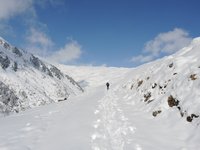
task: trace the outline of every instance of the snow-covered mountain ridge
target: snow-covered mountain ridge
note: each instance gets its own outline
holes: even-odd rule
[[[76,81],[80,81],[86,90],[83,94],[72,98],[68,101],[65,101],[31,109],[5,117],[0,117],[0,149],[13,150],[53,150],[57,149],[62,150],[101,150],[105,149],[110,150],[198,150],[200,146],[200,124],[200,116],[199,93],[200,83],[199,79],[200,75],[200,61],[199,56],[200,42],[198,38],[189,45],[175,54],[147,64],[132,69],[122,68],[104,67],[57,66],[64,72],[71,75]],[[109,80],[111,87],[107,90],[105,84]],[[1,85],[7,91],[8,86]],[[14,97],[15,91],[10,93]]]
[[[43,61],[37,57],[25,51],[13,46],[6,41],[2,38],[0,38],[0,112],[7,112],[18,111],[36,106],[42,105],[48,103],[55,102],[60,100],[67,99],[71,95],[75,95],[83,92],[82,88],[71,78],[67,75],[63,73],[55,66],[50,64]]]
[[[190,45],[182,49],[176,53],[172,55],[150,63],[141,66],[135,69],[128,74],[129,81],[124,84],[123,88],[131,90],[134,97],[130,100],[130,103],[135,101],[139,103],[142,102],[145,104],[143,109],[150,112],[153,116],[168,117],[172,114],[178,118],[182,118],[190,122],[196,122],[198,125],[200,122],[200,117],[199,119],[200,111],[200,91],[199,93],[200,85],[200,38],[197,38],[192,41]]]
[[[104,85],[107,81],[111,82],[112,87],[117,86],[119,91],[124,90],[132,91],[129,93],[132,98],[126,101],[130,101],[130,104],[138,102],[138,104],[145,103],[141,109],[148,111],[154,116],[163,115],[169,116],[171,111],[176,114],[177,118],[182,118],[190,122],[194,121],[200,123],[200,117],[199,119],[200,111],[200,95],[199,91],[200,87],[200,38],[195,38],[191,43],[191,44],[174,54],[152,62],[143,65],[136,68],[130,69],[125,68],[99,67],[87,67],[65,66],[60,65],[58,66],[63,72],[72,74],[70,75],[78,81],[85,81],[84,83],[89,82],[83,86],[88,86],[94,88],[96,83],[99,86],[103,84]]]

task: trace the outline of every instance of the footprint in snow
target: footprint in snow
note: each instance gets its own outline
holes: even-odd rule
[[[135,145],[136,150],[142,150],[142,147],[138,144]]]
[[[30,131],[34,129],[33,127],[28,127],[30,126],[23,128],[22,131],[26,131],[26,132]]]
[[[26,126],[30,126],[31,124],[32,123],[27,123]]]
[[[98,114],[100,111],[99,110],[95,110],[94,114]]]
[[[99,118],[94,124],[93,126],[96,130],[98,128],[101,121]]]
[[[131,126],[129,126],[129,130],[133,133],[135,133],[136,128]]]
[[[129,95],[128,100],[132,99],[132,96],[130,96]]]
[[[123,97],[125,99],[129,97],[130,96],[126,95]]]
[[[48,114],[50,115],[56,113],[60,112],[58,111],[50,111]]]
[[[102,136],[98,133],[96,133],[91,136],[92,140],[96,140],[96,139],[101,137]]]

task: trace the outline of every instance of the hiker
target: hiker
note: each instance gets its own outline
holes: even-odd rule
[[[107,89],[108,90],[109,90],[109,86],[110,86],[109,82],[106,83]]]

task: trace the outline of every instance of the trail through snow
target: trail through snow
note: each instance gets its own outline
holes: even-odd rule
[[[101,85],[97,87],[91,88],[81,95],[69,99],[69,100],[32,109],[0,119],[0,150],[82,150],[162,150],[195,150],[192,145],[185,144],[185,139],[188,139],[187,134],[184,134],[189,124],[185,124],[180,128],[173,123],[169,124],[167,120],[155,118],[146,110],[144,110],[144,103],[138,102],[133,99],[134,96],[131,90],[123,89],[117,81],[116,84],[112,84],[111,89],[107,91],[105,85]],[[179,121],[181,123],[181,117]]]
[[[131,141],[131,139],[128,139],[128,135],[134,132],[134,127],[130,126],[128,120],[124,115],[118,103],[119,99],[121,98],[117,97],[114,90],[109,90],[102,99],[99,100],[99,105],[97,110],[95,110],[95,115],[97,115],[97,119],[94,124],[95,132],[92,136],[92,148],[95,150],[123,150],[125,145],[125,144],[129,144]]]
[[[85,89],[84,93],[75,97],[69,97],[68,100],[44,106],[38,107],[5,117],[0,117],[0,150],[200,150],[200,135],[199,137],[200,128],[199,118],[196,116],[192,123],[185,120],[194,113],[199,116],[199,98],[200,78],[199,71],[200,65],[199,54],[200,38],[196,38],[189,46],[173,55],[142,66],[134,69],[84,66],[82,67],[60,65],[59,67],[65,74],[69,74]],[[171,94],[177,101],[174,103],[180,103],[180,107],[169,107],[168,101]],[[110,82],[110,90],[106,90],[105,82]],[[162,112],[154,118],[152,112]],[[153,98],[146,101],[145,98]]]

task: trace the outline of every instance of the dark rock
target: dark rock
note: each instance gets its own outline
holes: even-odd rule
[[[155,117],[163,111],[159,110],[157,111],[155,111],[151,114]]]
[[[58,100],[58,102],[66,101],[68,99],[66,98]]]
[[[190,74],[190,79],[192,80],[196,80],[197,79],[196,74],[192,74],[191,76]]]
[[[154,89],[157,85],[155,82],[152,86],[152,89]]]
[[[154,101],[154,99],[150,100],[148,100],[147,103],[148,104]]]
[[[13,90],[12,90],[6,85],[2,82],[0,80],[0,93],[1,97],[0,102],[0,112],[4,113],[8,113],[12,111],[14,111],[14,107],[17,107],[18,105],[18,98],[15,94]]]
[[[2,68],[5,69],[9,67],[10,63],[10,61],[6,55],[6,58],[3,58],[0,54],[0,63]]]
[[[200,115],[192,114],[189,116],[188,115],[186,119],[188,122],[192,122],[193,120],[193,118],[198,118],[199,116]]]
[[[60,79],[64,76],[62,72],[57,68],[55,66],[51,66],[50,71],[59,79]]]
[[[191,114],[191,117],[194,118],[198,118],[199,116],[200,115]]]
[[[170,65],[169,63],[169,68],[172,68],[173,67],[173,63],[171,63]]]
[[[193,122],[191,121],[193,120],[191,116],[187,116],[186,120],[189,122]]]
[[[4,42],[4,45],[3,45],[5,49],[10,49],[10,45],[8,43]]]
[[[30,59],[31,62],[35,68],[47,74],[52,77],[53,77],[53,76],[50,70],[49,71],[49,67],[48,69],[47,66],[38,58],[33,55],[32,56]]]
[[[170,95],[168,98],[168,103],[169,107],[178,106],[179,102],[179,101],[172,97],[174,96]]]
[[[14,52],[17,56],[21,57],[22,55],[22,54],[18,48],[16,47],[13,48],[13,54]]]
[[[139,82],[138,80],[138,87],[140,87],[142,85],[143,81],[144,80],[140,80]]]
[[[178,110],[181,111],[181,107],[179,106],[177,106]]]
[[[16,72],[18,69],[18,64],[15,62],[14,61],[13,70]]]
[[[80,91],[84,92],[83,88],[78,84],[77,83],[73,78],[67,75],[64,76],[74,85],[78,88],[80,89],[78,90],[82,90]]]
[[[35,68],[39,69],[40,67],[40,60],[36,57],[32,55],[32,58],[31,56],[30,60]]]
[[[144,100],[145,102],[148,101],[151,96],[151,92],[146,93],[148,94],[144,94],[144,98],[146,98]]]

